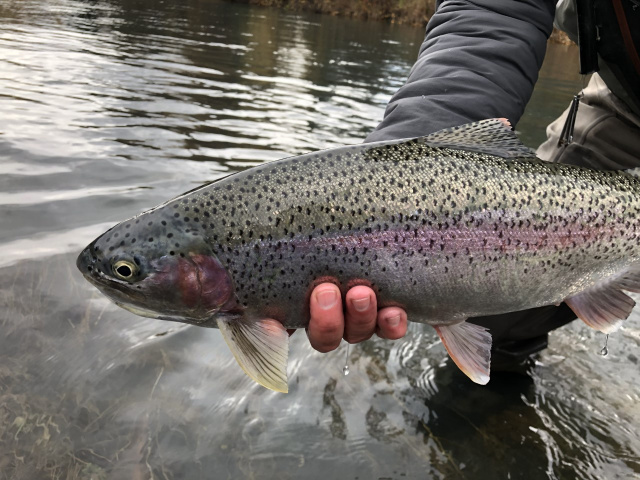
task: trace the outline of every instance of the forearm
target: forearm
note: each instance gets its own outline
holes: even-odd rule
[[[405,85],[399,89],[388,104],[383,121],[367,138],[368,142],[425,135],[444,128],[487,118],[507,117],[514,126],[520,118],[529,99],[545,54],[547,37],[551,33],[555,3],[541,0],[512,1],[494,0],[460,1],[442,1],[427,27],[427,32],[416,62]]]

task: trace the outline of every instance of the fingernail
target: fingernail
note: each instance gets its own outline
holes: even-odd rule
[[[367,310],[369,308],[370,304],[370,298],[368,295],[367,297],[358,299],[353,299],[351,302],[355,310],[359,312],[363,312]]]
[[[397,315],[386,319],[388,325],[391,327],[395,327],[399,325],[400,324],[401,316],[399,315]]]
[[[323,309],[328,309],[332,308],[335,304],[337,300],[337,295],[336,290],[331,289],[321,291],[316,294],[316,299],[319,305]]]

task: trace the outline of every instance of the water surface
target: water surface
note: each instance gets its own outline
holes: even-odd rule
[[[114,306],[79,276],[74,264],[79,249],[114,223],[202,183],[283,156],[361,141],[381,119],[387,100],[407,76],[423,36],[423,29],[251,7],[210,0],[182,2],[133,1],[3,0],[0,13],[0,326],[0,479],[199,479],[338,478],[342,479],[509,478],[637,478],[640,474],[640,440],[636,428],[640,412],[639,370],[640,320],[635,313],[609,341],[609,356],[598,355],[605,338],[576,322],[551,334],[550,345],[527,374],[495,374],[487,387],[475,386],[455,368],[432,330],[413,325],[409,335],[396,343],[375,339],[351,348],[349,377],[342,376],[345,348],[326,355],[314,352],[301,332],[292,337],[289,395],[266,391],[243,375],[217,331],[138,318]],[[559,114],[582,83],[577,72],[576,50],[552,45],[532,101],[517,130],[532,147],[544,139],[544,127]]]

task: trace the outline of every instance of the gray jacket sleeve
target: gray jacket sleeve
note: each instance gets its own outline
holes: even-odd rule
[[[530,97],[544,58],[546,43],[552,29],[555,5],[553,1],[535,0],[451,0],[439,2],[437,10],[427,26],[426,37],[420,49],[418,58],[405,85],[392,97],[387,107],[383,121],[367,138],[367,142],[422,136],[444,128],[487,118],[506,117],[514,126],[519,120]]]

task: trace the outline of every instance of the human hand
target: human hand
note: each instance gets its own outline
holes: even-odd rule
[[[328,352],[337,348],[343,338],[350,343],[357,343],[367,340],[375,333],[382,338],[395,340],[405,336],[407,328],[407,313],[399,307],[388,307],[377,311],[377,300],[374,291],[366,286],[356,286],[347,291],[345,300],[346,308],[346,314],[344,309],[339,288],[331,283],[323,283],[314,288],[310,300],[310,311],[311,315],[308,330],[309,339],[313,348],[321,352]]]

